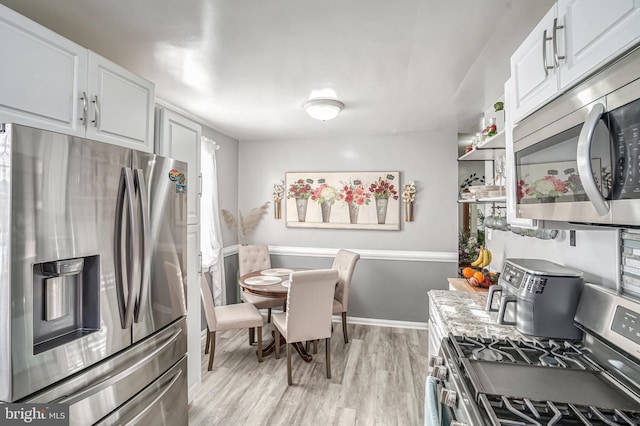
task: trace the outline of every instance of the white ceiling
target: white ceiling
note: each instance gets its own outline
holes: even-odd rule
[[[474,131],[481,111],[501,95],[503,83],[509,76],[508,57],[554,2],[550,0],[233,0],[0,0],[5,5],[154,82],[157,98],[199,117],[212,127],[240,140],[325,137],[422,132],[453,124],[462,132]],[[300,106],[315,93],[329,91],[347,105],[338,118],[327,122],[317,122],[306,115]]]

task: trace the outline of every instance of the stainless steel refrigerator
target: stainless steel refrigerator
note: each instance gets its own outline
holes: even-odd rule
[[[0,402],[69,403],[71,425],[135,423],[178,425],[187,423],[186,304],[186,196],[188,188],[186,164],[172,159],[102,143],[13,124],[0,124]]]

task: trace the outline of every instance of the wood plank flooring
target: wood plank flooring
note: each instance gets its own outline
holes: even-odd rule
[[[256,345],[249,347],[247,330],[231,331],[218,333],[213,371],[207,371],[208,355],[202,355],[202,388],[189,407],[189,424],[194,426],[227,425],[423,425],[424,386],[428,360],[428,335],[426,330],[405,329],[359,325],[348,325],[350,343],[344,344],[341,323],[334,323],[331,357],[332,379],[326,378],[324,341],[319,343],[317,352],[310,363],[303,362],[294,350],[292,357],[292,373],[294,385],[288,387],[286,373],[286,353],[283,345],[280,359],[276,360],[274,356],[265,357],[262,363],[257,362]],[[271,341],[272,324],[267,324],[262,331],[265,345]]]

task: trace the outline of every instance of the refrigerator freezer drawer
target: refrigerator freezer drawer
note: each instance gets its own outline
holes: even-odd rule
[[[135,397],[119,408],[106,418],[99,422],[96,426],[127,425],[145,424],[150,425],[184,426],[188,425],[187,376],[187,360],[186,355],[183,359]]]
[[[91,425],[107,416],[131,398],[150,385],[186,355],[186,321],[184,317],[161,331],[104,362],[78,375],[63,381],[44,392],[28,397],[20,402],[47,403],[65,403],[70,405],[70,425]],[[176,392],[177,384],[173,383],[171,393]],[[186,385],[182,397],[186,403]],[[182,379],[178,377],[170,380],[177,382]],[[186,370],[181,374],[186,374]]]

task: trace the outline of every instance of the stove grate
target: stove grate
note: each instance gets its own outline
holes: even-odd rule
[[[480,401],[483,406],[493,425],[547,425],[552,426],[556,425],[627,426],[640,426],[640,411],[625,411],[610,409],[603,409],[591,406],[555,403],[550,401],[533,401],[528,399],[514,398],[497,395],[490,395],[480,394]]]

